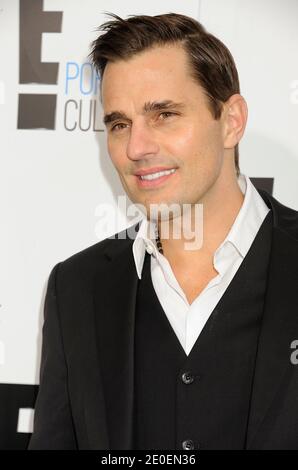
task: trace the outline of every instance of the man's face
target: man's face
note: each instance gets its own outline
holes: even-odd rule
[[[107,118],[108,152],[119,175],[123,186],[132,202],[142,204],[149,210],[149,205],[164,203],[192,204],[206,201],[222,171],[224,150],[222,120],[215,120],[208,107],[207,100],[201,88],[190,76],[189,68],[185,51],[180,46],[163,46],[147,50],[125,61],[108,62],[102,79],[102,101],[104,114]],[[161,169],[176,169],[170,175],[143,181],[135,172],[142,171],[153,173]]]

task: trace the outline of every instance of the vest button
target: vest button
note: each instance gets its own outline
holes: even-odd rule
[[[193,441],[188,439],[188,440],[183,441],[182,444],[182,448],[186,450],[190,450],[194,449],[194,443]]]
[[[182,381],[186,384],[190,384],[194,381],[194,377],[192,373],[190,372],[184,372],[182,375]]]

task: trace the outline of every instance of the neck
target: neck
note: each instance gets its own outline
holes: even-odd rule
[[[190,240],[189,235],[184,237],[185,231],[179,230],[179,238],[174,238],[174,223],[182,228],[182,220],[178,221],[174,219],[158,222],[158,232],[160,240],[157,239],[158,246],[163,250],[163,254],[170,260],[181,261],[189,261],[194,262],[196,257],[198,259],[202,257],[213,257],[214,252],[226,237],[238,214],[243,203],[244,197],[236,179],[236,185],[229,188],[229,191],[220,192],[220,197],[211,199],[210,195],[192,206],[189,215],[191,233],[194,234],[194,238]],[[198,204],[202,204],[202,223],[198,224]],[[168,223],[168,230],[164,229]]]

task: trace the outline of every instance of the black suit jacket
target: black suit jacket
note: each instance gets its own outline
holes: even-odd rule
[[[116,239],[108,238],[55,265],[49,277],[44,313],[43,340],[40,375],[40,386],[35,408],[34,431],[29,444],[29,449],[132,449],[133,400],[134,310],[138,278],[133,260],[132,247],[133,239]],[[258,191],[273,212],[273,226],[268,285],[254,377],[246,449],[298,449],[298,366],[291,362],[292,342],[298,338],[298,212],[283,205],[263,190]],[[105,396],[110,396],[109,406],[105,403]]]

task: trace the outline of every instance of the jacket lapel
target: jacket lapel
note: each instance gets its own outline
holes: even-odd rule
[[[290,376],[293,367],[290,360],[292,341],[298,338],[297,291],[298,282],[297,259],[298,247],[297,232],[297,213],[283,206],[265,192],[259,191],[265,201],[273,211],[273,225],[271,253],[263,320],[259,341],[256,364],[247,437],[247,448],[259,448],[258,437],[262,443],[261,426],[280,387]]]
[[[135,304],[138,279],[133,257],[132,248],[133,239],[120,240],[111,240],[105,253],[105,259],[99,271],[95,281],[95,317],[98,342],[98,353],[103,382],[109,440],[109,449],[132,449],[133,433],[134,369],[134,326]]]

